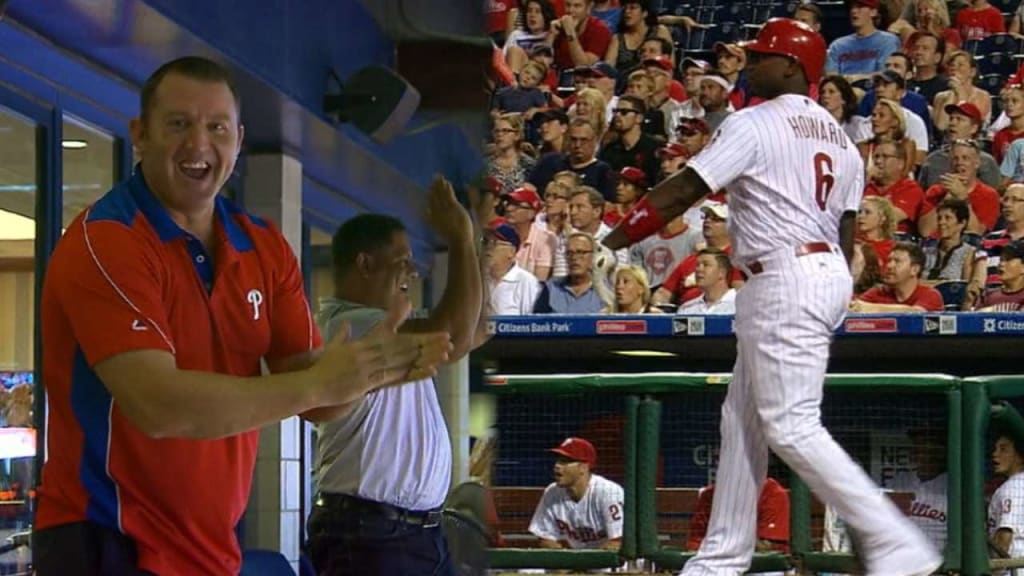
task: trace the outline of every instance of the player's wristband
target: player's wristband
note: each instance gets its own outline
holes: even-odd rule
[[[625,214],[619,226],[628,238],[630,244],[634,244],[661,230],[666,224],[655,208],[651,206],[647,197],[645,196],[633,206],[631,210]]]

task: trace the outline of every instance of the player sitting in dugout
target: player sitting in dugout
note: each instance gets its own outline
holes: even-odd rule
[[[549,450],[558,456],[554,466],[554,481],[546,488],[530,523],[529,531],[540,539],[540,548],[601,549],[616,550],[620,547],[623,530],[623,514],[624,491],[619,484],[591,472],[597,461],[596,450],[590,442],[581,438],[571,437],[566,439],[557,447]]]
[[[1022,439],[1011,435],[1008,431],[1002,431],[995,444],[992,455],[993,473],[1004,478],[1004,482],[996,489],[989,502],[988,515],[989,549],[991,557],[998,558],[1016,558],[1024,556],[1024,456],[1021,451]],[[1013,570],[1001,574],[1019,574],[1021,570]]]
[[[768,477],[763,484],[757,507],[757,533],[756,552],[789,551],[790,523],[790,503],[788,491],[775,479]],[[714,483],[700,489],[689,529],[686,549],[695,551],[699,548],[706,535],[715,489]]]

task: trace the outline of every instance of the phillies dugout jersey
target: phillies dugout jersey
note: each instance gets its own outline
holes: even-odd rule
[[[237,574],[242,560],[234,530],[247,504],[258,444],[258,430],[219,439],[201,440],[147,437],[126,418],[92,367],[115,355],[137,350],[161,350],[173,354],[178,368],[248,377],[260,375],[260,358],[272,361],[318,348],[320,340],[304,294],[300,270],[292,250],[274,225],[246,214],[221,195],[216,198],[215,239],[208,252],[199,240],[178,226],[149,189],[139,168],[133,176],[115,187],[76,218],[57,245],[47,270],[42,298],[43,376],[49,401],[48,458],[42,472],[36,528],[41,529],[82,521],[93,522],[124,533],[138,545],[138,568],[162,575],[195,574]],[[139,374],[137,386],[147,386],[146,374]]]

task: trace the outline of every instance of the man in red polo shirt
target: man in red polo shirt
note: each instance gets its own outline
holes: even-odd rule
[[[43,374],[49,401],[47,459],[43,468],[33,546],[36,573],[41,576],[133,574],[238,574],[242,558],[234,531],[248,501],[260,428],[301,412],[312,419],[333,417],[371,389],[425,377],[448,354],[448,335],[395,335],[408,307],[394,306],[388,326],[373,339],[347,343],[340,337],[320,352],[320,338],[305,300],[301,273],[292,250],[274,225],[245,213],[218,193],[233,170],[243,137],[237,91],[226,69],[211,61],[191,56],[166,63],[148,79],[141,92],[141,118],[131,121],[132,140],[141,158],[133,176],[115,187],[75,219],[57,245],[47,270],[41,305],[44,357]],[[261,377],[261,359],[274,375]]]
[[[914,179],[909,177],[905,157],[897,148],[893,142],[881,142],[873,150],[874,169],[870,175],[870,181],[864,192],[864,196],[878,196],[888,199],[893,207],[898,232],[905,234],[916,234],[918,217],[924,203],[924,192]]]
[[[943,311],[943,302],[941,294],[933,288],[920,283],[919,278],[925,264],[925,257],[920,247],[913,243],[901,242],[894,246],[889,256],[883,276],[884,285],[872,288],[850,303],[850,312],[870,313]]]

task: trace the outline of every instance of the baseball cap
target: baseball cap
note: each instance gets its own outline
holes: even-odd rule
[[[714,74],[705,74],[700,78],[700,82],[709,81],[713,82],[721,86],[727,91],[731,90],[731,86],[727,79],[720,75]]]
[[[552,120],[556,120],[560,123],[565,125],[569,124],[569,117],[565,110],[558,108],[551,108],[546,110],[545,110],[536,116],[541,123],[547,122]]]
[[[677,133],[681,135],[690,136],[697,133],[709,134],[709,128],[705,120],[697,118],[685,118],[680,120],[680,121],[676,128]]]
[[[659,159],[669,158],[688,157],[688,152],[682,144],[676,143],[671,143],[657,150],[656,154]]]
[[[716,55],[722,52],[726,52],[738,58],[745,58],[745,50],[737,44],[733,43],[727,43],[718,41],[713,46],[713,50]]]
[[[710,63],[704,60],[687,57],[681,61],[680,69],[684,71],[689,68],[693,67],[698,68],[705,72],[711,71],[712,67]]]
[[[575,461],[586,463],[592,466],[596,463],[596,451],[593,445],[588,441],[584,439],[576,437],[568,437],[559,446],[548,450],[551,452]]]
[[[509,243],[518,251],[521,244],[521,239],[513,226],[502,219],[494,222],[487,228],[486,233],[498,240]]]
[[[600,77],[615,79],[618,77],[618,71],[614,66],[604,61],[597,61],[590,67],[594,74]]]
[[[885,70],[874,75],[874,81],[876,84],[880,82],[896,84],[900,89],[905,88],[906,84],[905,78],[893,70]]]
[[[1008,259],[1020,259],[1024,260],[1024,241],[1015,241],[1003,246],[1001,253],[1001,258],[1005,260]]]
[[[712,215],[721,220],[728,220],[728,205],[723,203],[707,203],[700,209],[703,214],[708,215]]]
[[[959,113],[972,119],[976,124],[980,124],[982,121],[982,114],[979,108],[973,103],[966,101],[962,101],[958,103],[946,105],[944,109],[947,114]]]
[[[854,0],[849,4],[856,5],[878,9],[880,6],[880,0]]]
[[[642,66],[645,68],[652,66],[659,68],[664,71],[671,73],[673,69],[671,58],[667,56],[657,56],[659,57],[646,59],[642,61]]]
[[[489,175],[483,178],[482,185],[483,190],[487,191],[496,196],[499,195],[502,188],[502,186],[499,180],[493,176]]]
[[[627,166],[621,170],[620,175],[622,179],[635,185],[642,188],[648,187],[648,178],[645,172],[637,167]]]
[[[513,202],[517,204],[527,204],[535,210],[539,210],[542,205],[542,200],[536,191],[531,188],[523,186],[514,190],[508,194],[508,198]]]

